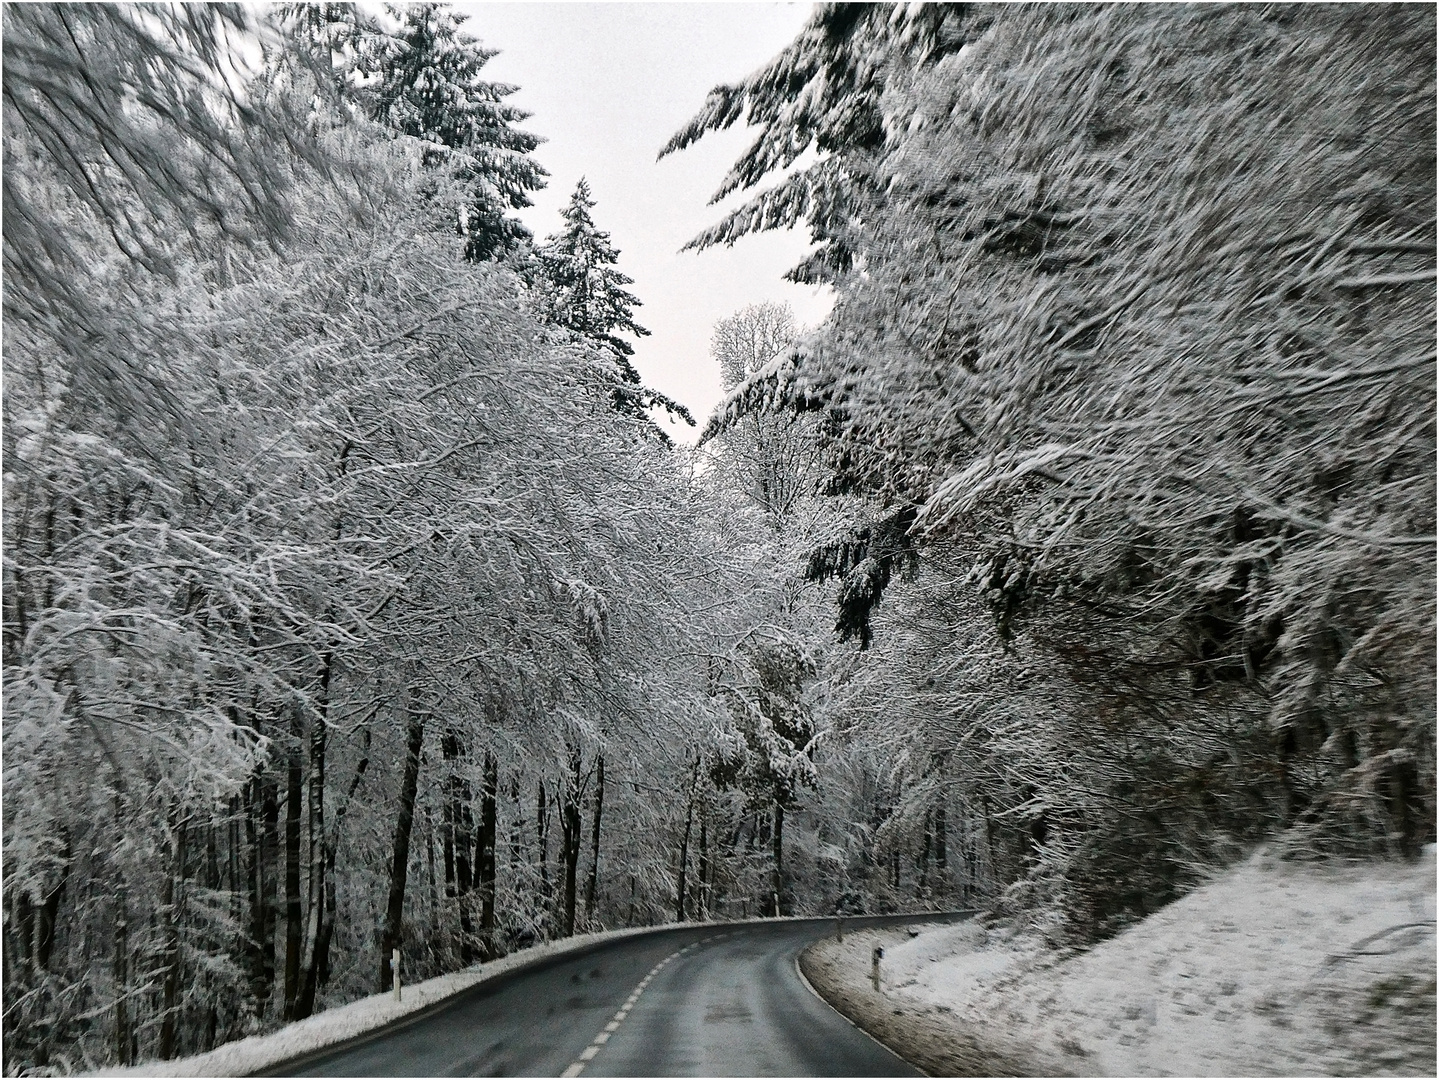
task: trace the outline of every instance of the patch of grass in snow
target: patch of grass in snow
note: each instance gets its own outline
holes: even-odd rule
[[[1401,1019],[1417,1018],[1433,1015],[1439,1002],[1439,998],[1436,994],[1436,980],[1431,978],[1426,981],[1407,974],[1401,974],[1392,977],[1381,979],[1370,986],[1365,1010],[1357,1017],[1358,1023],[1371,1024],[1379,1020],[1387,1012]]]

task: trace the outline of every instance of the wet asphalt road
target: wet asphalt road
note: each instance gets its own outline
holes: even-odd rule
[[[432,1010],[335,1049],[306,1057],[267,1075],[294,1076],[914,1076],[922,1074],[850,1024],[812,992],[799,977],[794,959],[810,942],[834,932],[833,919],[684,929],[611,942],[476,986]],[[847,927],[905,921],[894,917],[846,920]]]

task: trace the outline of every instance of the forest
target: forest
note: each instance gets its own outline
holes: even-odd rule
[[[1055,946],[1086,947],[1156,910],[1267,839],[1296,859],[1408,859],[1435,840],[1435,11],[1431,5],[817,5],[801,35],[762,69],[713,91],[662,155],[739,124],[753,137],[716,192],[749,199],[691,242],[700,250],[770,229],[807,229],[813,252],[790,276],[834,287],[835,312],[809,329],[778,304],[752,305],[715,326],[711,350],[729,393],[708,419],[645,384],[631,357],[644,317],[594,195],[582,181],[544,238],[515,217],[548,178],[511,86],[485,81],[483,28],[443,5],[4,5],[3,1034],[6,1075],[54,1075],[189,1055],[391,987],[393,949],[407,983],[576,933],[677,921],[973,907],[1041,930]],[[674,444],[661,417],[699,424],[698,447]]]

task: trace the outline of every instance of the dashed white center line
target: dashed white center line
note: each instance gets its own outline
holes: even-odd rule
[[[571,1078],[580,1076],[586,1067],[625,1019],[649,984],[662,969],[672,961],[717,937],[724,937],[729,935],[723,934],[704,938],[670,954],[654,966],[637,985],[614,1016],[579,1055],[578,1059],[561,1073],[561,1077]]]

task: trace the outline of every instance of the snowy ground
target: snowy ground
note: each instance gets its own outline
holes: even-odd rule
[[[924,928],[913,938],[902,931],[860,931],[816,947],[807,958],[806,973],[830,995],[842,990],[851,1000],[840,1007],[869,1028],[876,1018],[886,1027],[875,1033],[894,1046],[910,1040],[928,1047],[910,1055],[921,1066],[978,1057],[1007,1070],[1094,1075],[1435,1075],[1435,858],[1433,845],[1417,864],[1312,865],[1282,862],[1262,852],[1135,927],[1083,954],[1059,958],[1030,939],[972,924]],[[881,995],[869,989],[870,948],[885,944]]]

